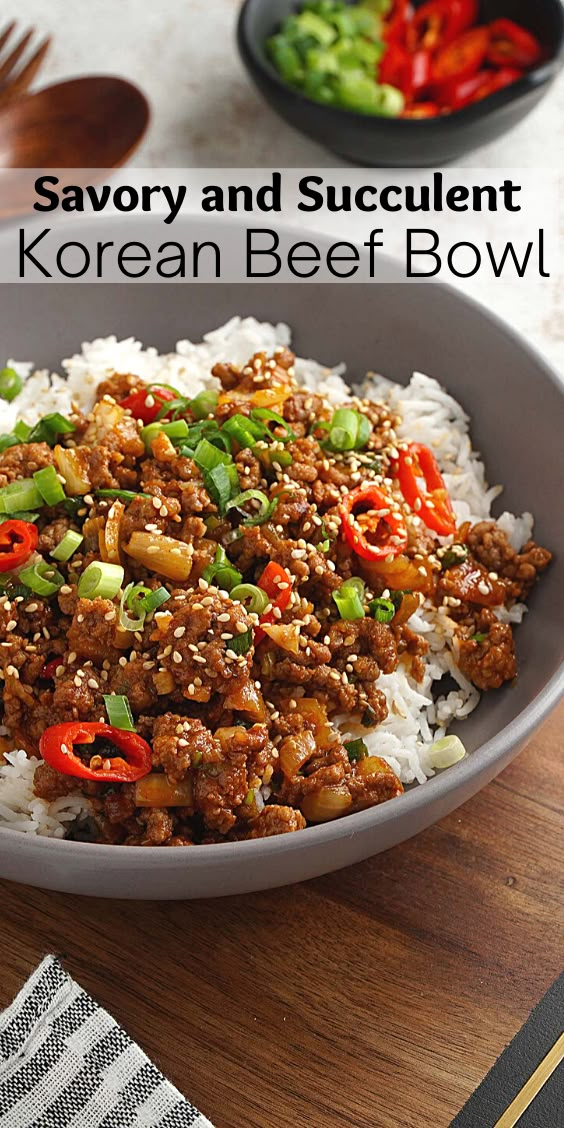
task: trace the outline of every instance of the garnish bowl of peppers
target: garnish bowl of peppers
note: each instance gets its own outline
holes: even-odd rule
[[[246,0],[240,14],[237,33],[240,55],[252,80],[271,107],[293,127],[353,164],[372,167],[430,167],[450,163],[507,133],[534,109],[548,91],[564,61],[564,7],[557,0],[447,0]]]

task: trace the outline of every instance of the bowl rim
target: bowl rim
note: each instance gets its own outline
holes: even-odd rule
[[[244,0],[237,19],[236,38],[240,55],[248,71],[255,77],[258,70],[262,77],[298,107],[313,106],[326,121],[337,120],[344,124],[352,118],[368,128],[376,122],[380,128],[401,128],[407,133],[411,130],[422,127],[429,131],[445,130],[454,122],[464,125],[479,121],[515,102],[522,100],[534,91],[551,83],[564,65],[564,9],[558,0],[550,0],[555,12],[560,15],[561,33],[554,55],[523,75],[518,81],[493,93],[485,99],[448,114],[429,119],[407,119],[365,114],[337,106],[329,106],[311,99],[299,90],[285,82],[267,58],[262,45],[258,46],[254,37],[250,35],[248,25],[251,10],[265,0]]]
[[[27,850],[44,852],[51,862],[64,864],[72,851],[77,864],[113,859],[135,871],[142,858],[144,871],[160,867],[169,872],[207,869],[215,859],[219,863],[239,857],[259,861],[266,861],[276,856],[319,847],[360,834],[373,831],[390,823],[401,809],[402,816],[416,816],[428,803],[448,803],[451,796],[482,774],[488,776],[491,769],[511,750],[526,743],[564,697],[564,658],[543,689],[510,722],[456,765],[438,773],[423,784],[412,787],[396,799],[326,823],[308,827],[298,832],[259,839],[201,845],[191,851],[188,867],[184,848],[165,850],[166,866],[160,849],[149,850],[142,846],[121,847],[121,854],[116,854],[116,845],[73,841],[22,832],[0,826],[0,845],[21,854]],[[495,327],[529,358],[531,362],[564,399],[564,382],[538,349],[530,345],[522,333],[476,299],[450,284],[435,282],[434,286],[442,293],[449,294],[478,313]],[[289,225],[280,225],[281,232],[303,239],[305,230]],[[381,256],[397,267],[396,261],[387,256]]]

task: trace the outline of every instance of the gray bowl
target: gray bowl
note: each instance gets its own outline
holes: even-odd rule
[[[542,359],[516,334],[485,310],[453,290],[439,285],[311,285],[306,294],[300,285],[176,285],[53,285],[1,286],[0,331],[4,353],[55,367],[85,339],[108,334],[134,335],[166,352],[182,336],[197,336],[239,313],[293,325],[297,352],[332,363],[345,359],[353,378],[372,368],[405,383],[416,368],[437,378],[457,397],[472,416],[475,445],[484,452],[491,482],[506,483],[502,507],[536,513],[536,536],[558,556],[532,598],[530,615],[516,633],[521,675],[515,687],[489,694],[462,728],[470,755],[461,763],[385,805],[294,834],[257,841],[182,849],[124,848],[44,839],[0,830],[0,877],[61,891],[108,897],[155,899],[213,897],[265,889],[308,879],[346,866],[394,846],[448,814],[496,776],[521,750],[564,693],[564,590],[561,562],[564,557],[564,524],[561,510],[564,491],[564,388]],[[187,242],[194,233],[189,220],[177,222],[176,236]]]

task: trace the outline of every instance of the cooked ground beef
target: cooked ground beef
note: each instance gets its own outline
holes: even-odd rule
[[[397,420],[384,405],[356,399],[348,406],[369,420],[370,433],[361,450],[334,451],[327,441],[334,408],[322,397],[296,386],[290,350],[278,349],[272,358],[259,352],[244,366],[218,363],[212,372],[222,387],[213,416],[196,422],[189,404],[181,410],[183,437],[162,430],[150,438],[121,400],[140,387],[137,376],[116,373],[100,385],[95,409],[85,418],[74,416],[75,429],[53,451],[47,443],[18,444],[0,453],[0,488],[54,464],[68,494],[64,506],[44,507],[38,517],[37,556],[49,560],[69,529],[80,533],[83,541],[68,560],[56,562],[63,584],[47,598],[17,588],[18,574],[8,575],[0,601],[0,672],[3,684],[2,719],[14,744],[37,756],[43,731],[54,724],[104,724],[108,696],[125,697],[149,759],[139,779],[100,778],[115,759],[107,734],[75,751],[94,778],[80,781],[42,761],[35,772],[35,794],[49,801],[81,789],[91,802],[93,837],[113,844],[176,847],[289,833],[399,796],[403,787],[384,759],[347,748],[335,718],[343,714],[371,729],[386,719],[388,706],[379,680],[403,665],[415,680],[423,678],[428,642],[412,627],[421,592],[443,618],[459,669],[480,689],[496,689],[518,674],[512,626],[499,620],[502,608],[526,599],[551,554],[531,542],[518,554],[494,522],[462,527],[446,548],[405,503],[397,478]],[[354,549],[344,532],[342,504],[364,482],[390,492],[406,523],[407,547],[398,553],[383,514],[365,512],[366,540],[389,537],[377,560]],[[77,594],[84,569],[92,562],[123,571],[121,590]],[[363,584],[360,617],[342,619],[334,596],[351,577]],[[219,429],[236,415],[266,428],[257,443],[241,442]],[[147,614],[141,601],[163,591],[166,599]],[[373,598],[384,600],[384,621],[377,621]],[[247,491],[254,493],[231,506],[226,502]]]

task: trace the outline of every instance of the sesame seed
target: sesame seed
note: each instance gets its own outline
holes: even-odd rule
[[[173,661],[174,663],[178,664],[182,663],[182,656],[179,652],[175,650],[172,655]]]
[[[175,638],[181,638],[185,633],[185,626],[179,626],[174,630],[173,634]]]
[[[74,663],[76,660],[77,656],[76,652],[72,651],[68,654],[67,658],[67,662],[69,665]]]

